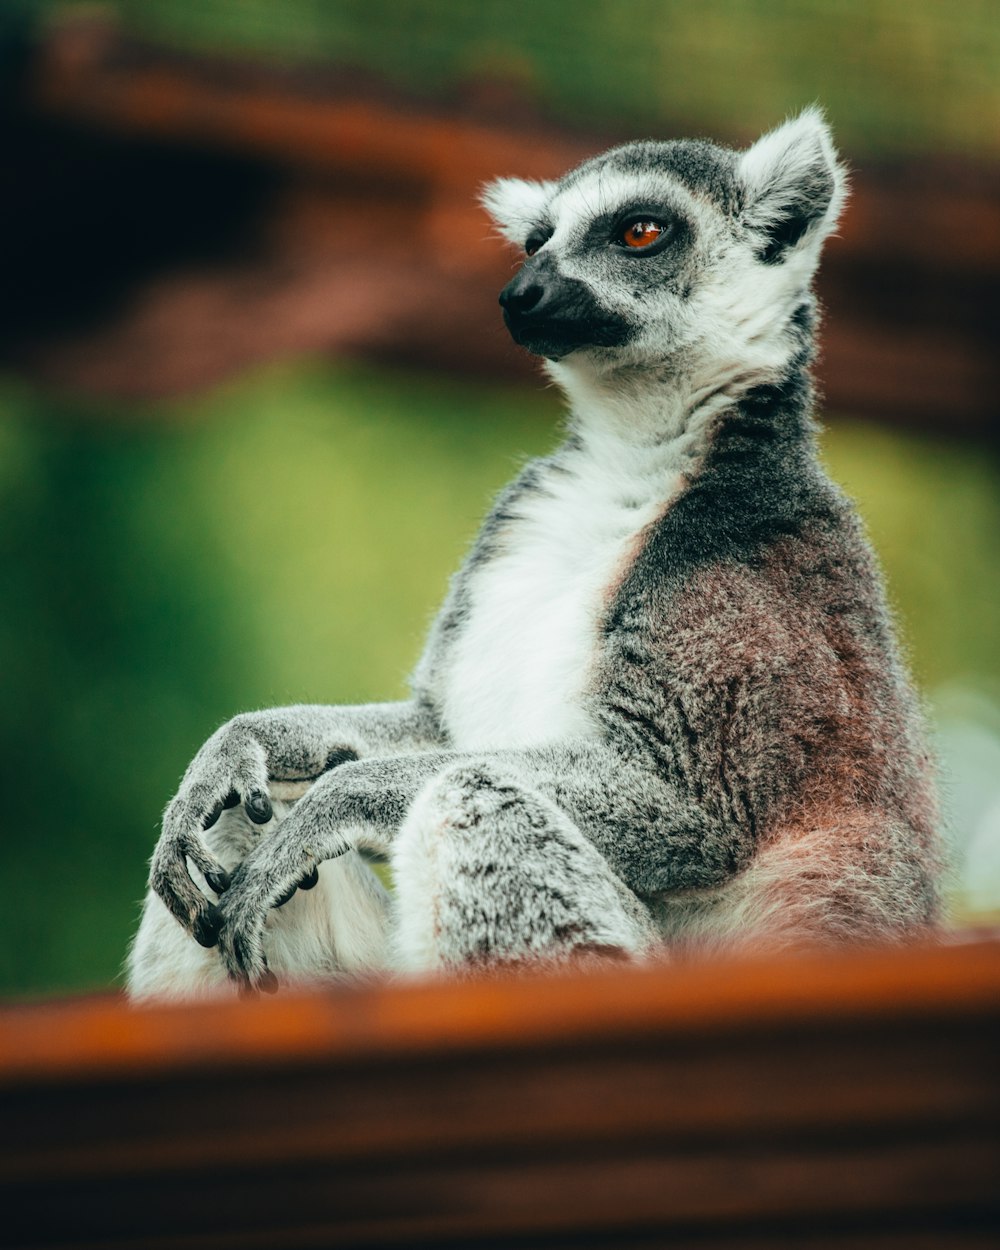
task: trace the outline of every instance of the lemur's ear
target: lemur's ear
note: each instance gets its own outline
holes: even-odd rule
[[[529,234],[544,222],[544,210],[556,187],[556,183],[530,181],[513,178],[501,178],[485,186],[481,194],[481,202],[505,237],[519,246],[523,246]]]
[[[846,197],[847,185],[845,169],[838,161],[829,128],[820,109],[813,107],[768,133],[739,157],[738,168],[744,191],[743,221],[760,237],[759,258],[769,264],[782,262],[791,252],[809,248],[818,254],[819,246],[834,227]]]

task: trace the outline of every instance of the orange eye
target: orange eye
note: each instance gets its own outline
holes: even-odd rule
[[[527,257],[532,257],[544,246],[551,236],[551,232],[544,232],[540,230],[536,230],[529,235],[524,246],[524,250]]]
[[[628,224],[620,236],[622,242],[628,247],[638,249],[648,247],[659,239],[664,231],[664,227],[655,221],[638,220]]]

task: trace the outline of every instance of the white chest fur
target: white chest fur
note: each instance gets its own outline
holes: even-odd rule
[[[476,571],[471,593],[472,611],[450,657],[444,702],[445,721],[456,746],[466,749],[524,746],[588,736],[594,731],[583,700],[593,668],[601,616],[611,593],[626,571],[646,526],[665,510],[680,485],[676,455],[668,447],[651,450],[616,446],[577,455],[564,472],[549,471],[542,492],[526,497],[503,537],[500,552]]]

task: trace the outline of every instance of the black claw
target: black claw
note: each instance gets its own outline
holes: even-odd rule
[[[250,792],[244,803],[247,816],[254,823],[260,825],[266,824],[273,817],[273,809],[269,797],[261,790]]]
[[[217,945],[220,930],[222,923],[222,911],[213,904],[209,903],[203,911],[199,913],[194,923],[192,931],[195,940],[204,947],[211,948]]]
[[[277,993],[279,986],[278,980],[274,973],[265,968],[258,980],[258,988],[265,993],[269,994],[273,994]]]
[[[230,874],[223,869],[217,871],[206,871],[204,875],[207,882],[213,891],[220,895],[229,889],[231,882]]]
[[[202,828],[206,830],[215,825],[224,810],[228,810],[240,804],[240,797],[235,789],[231,789],[225,798],[216,803],[204,820]]]
[[[216,824],[223,810],[223,803],[220,802],[215,804],[204,820],[202,826],[203,830],[207,830]]]
[[[289,888],[276,899],[272,906],[276,908],[282,906],[288,902],[298,890],[312,890],[318,883],[318,868],[314,865],[304,876],[303,878]]]
[[[277,908],[282,906],[288,902],[294,895],[299,887],[294,884],[273,902],[273,907]]]

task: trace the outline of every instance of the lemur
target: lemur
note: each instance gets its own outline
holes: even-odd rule
[[[821,113],[811,108],[739,152],[703,141],[636,141],[603,153],[551,183],[502,178],[484,192],[485,207],[525,259],[499,298],[513,340],[540,358],[570,400],[566,439],[551,455],[530,462],[496,500],[433,625],[407,701],[350,707],[296,706],[241,714],[218,729],[197,753],[167,809],[127,974],[131,994],[188,996],[228,986],[245,990],[378,968],[445,972],[678,954],[693,950],[895,940],[934,930],[939,912],[940,855],[933,774],[917,700],[900,657],[876,562],[853,507],[818,462],[810,376],[816,314],[811,280],[845,198],[845,177]],[[365,856],[388,855],[396,888],[391,904]]]

